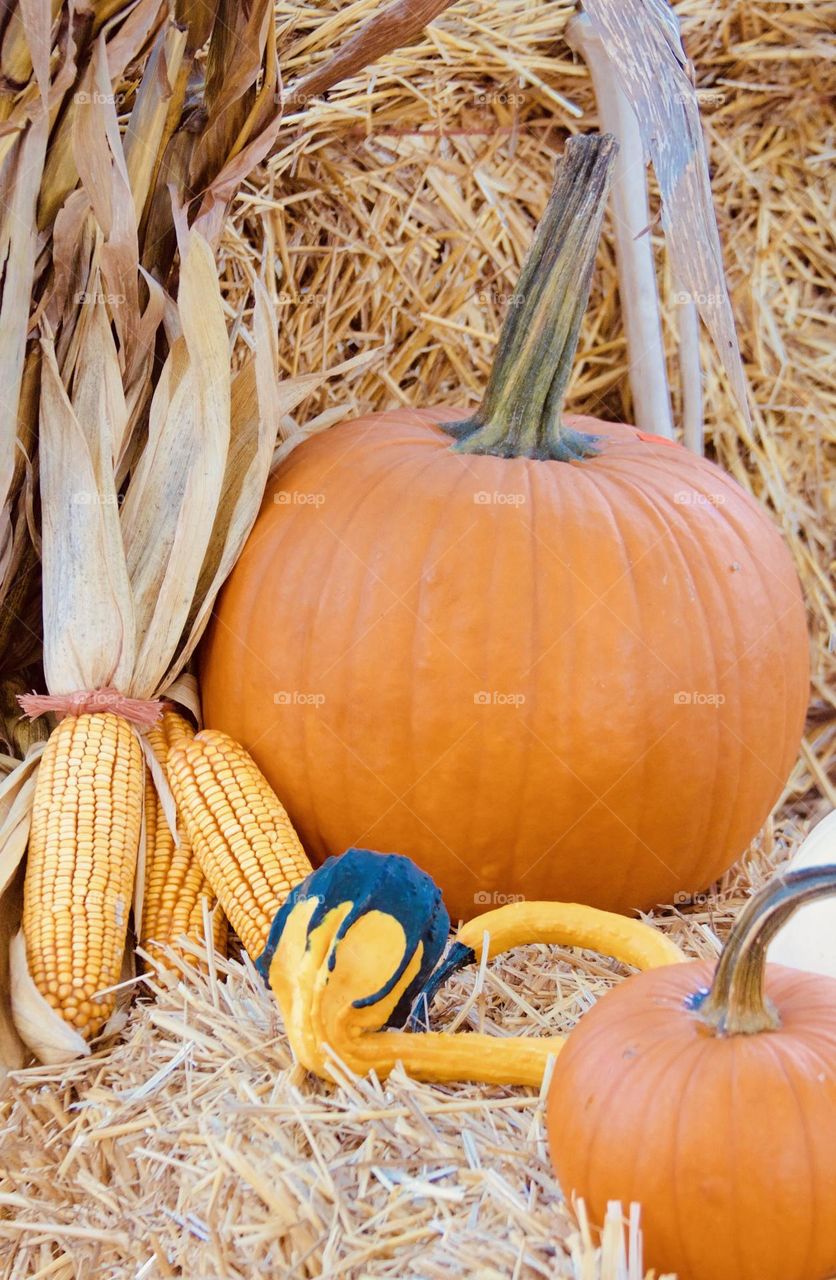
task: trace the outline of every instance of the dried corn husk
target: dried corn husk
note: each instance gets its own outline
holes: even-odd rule
[[[12,1016],[11,1007],[10,950],[22,904],[22,863],[28,839],[32,803],[38,763],[44,747],[42,743],[34,745],[23,762],[16,762],[0,783],[0,903],[4,904],[0,916],[0,1081],[6,1069],[22,1066],[26,1056],[24,1043],[17,1032]]]
[[[275,298],[254,275],[251,329],[240,314],[229,324],[213,253],[229,200],[254,163],[267,154],[282,124],[275,27],[270,0],[255,0],[248,10],[224,0],[215,13],[187,3],[177,19],[160,0],[98,6],[90,21],[71,13],[63,24],[39,0],[38,21],[9,31],[8,62],[34,78],[11,114],[20,133],[18,150],[7,148],[7,165],[30,163],[13,196],[28,229],[37,221],[50,250],[34,260],[34,232],[16,249],[20,278],[8,294],[9,353],[6,380],[13,401],[21,384],[30,298],[38,296],[39,384],[27,384],[29,420],[39,419],[45,680],[51,696],[112,687],[131,699],[152,700],[174,687],[209,617],[211,606],[255,519],[284,417],[329,375],[322,372],[278,384]],[[44,1061],[79,1050],[78,1039],[39,997],[28,975],[24,944],[12,945],[15,1017],[27,1043]],[[421,28],[402,3],[348,40],[349,58],[318,69],[323,87]],[[0,902],[6,934],[14,929],[18,912],[10,892]],[[131,107],[125,132],[119,122],[125,76]],[[0,450],[0,483],[10,470],[11,444]],[[369,361],[366,355],[339,365],[343,374]],[[445,6],[437,0],[421,9],[424,20]],[[202,192],[198,210],[190,205],[195,190]],[[208,36],[206,62],[197,54]]]

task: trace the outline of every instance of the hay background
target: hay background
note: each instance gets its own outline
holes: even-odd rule
[[[540,1101],[524,1090],[349,1080],[337,1090],[308,1079],[292,1064],[274,1003],[247,966],[219,961],[209,977],[186,973],[157,980],[153,995],[135,1004],[121,1038],[87,1063],[19,1072],[0,1097],[0,1277],[107,1278],[301,1276],[596,1276],[598,1264],[579,1240],[547,1162]],[[507,296],[550,188],[553,165],[567,132],[596,125],[589,78],[560,39],[571,5],[562,0],[461,0],[417,43],[287,122],[276,155],[243,187],[221,246],[225,294],[232,320],[250,306],[249,280],[264,262],[284,320],[279,345],[287,374],[317,370],[354,355],[377,352],[350,380],[326,384],[289,422],[314,429],[368,408],[479,399]],[[827,315],[834,277],[833,82],[826,37],[836,12],[827,4],[688,1],[676,6],[700,88],[711,92],[703,111],[725,261],[754,408],[753,434],[747,435],[705,343],[707,441],[710,453],[769,506],[792,548],[809,603],[813,667],[812,708],[803,750],[775,817],[747,856],[695,911],[657,913],[663,924],[693,954],[714,954],[740,905],[835,801],[833,526],[834,375]],[[530,946],[492,964],[478,992],[473,973],[457,977],[437,1003],[441,1026],[472,996],[464,1024],[511,1033],[565,1030],[619,972],[612,962]],[[611,241],[605,237],[571,395],[572,408],[630,420],[630,403]],[[308,69],[377,4],[279,0],[277,14],[284,76]],[[659,277],[668,296],[662,239]]]

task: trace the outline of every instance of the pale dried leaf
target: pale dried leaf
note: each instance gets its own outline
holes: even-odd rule
[[[313,374],[300,375],[295,378],[284,380],[280,386],[283,419],[290,414],[294,407],[314,391],[325,377],[344,376],[350,372],[355,373],[377,362],[384,353],[383,348],[373,348],[349,359],[329,370],[327,375]],[[301,427],[282,422],[280,432],[280,443],[274,453],[271,465],[271,471],[301,443],[311,435],[316,434],[351,415],[348,411],[339,410],[336,406],[324,415]]]
[[[14,1026],[10,996],[9,951],[12,938],[19,929],[22,900],[23,858],[28,841],[32,801],[37,775],[37,770],[44,744],[37,744],[23,761],[8,759],[12,766],[0,785],[0,1081],[5,1070],[19,1068],[25,1060],[25,1048]]]
[[[76,310],[78,293],[87,288],[90,254],[81,247],[85,239],[91,246],[95,239],[92,215],[86,194],[81,190],[71,193],[55,219],[52,234],[52,256],[53,276],[45,300],[40,306],[51,332],[57,332],[64,318]]]
[[[38,764],[46,743],[41,742],[32,747],[24,760],[14,760],[10,757],[3,757],[7,761],[12,760],[13,767],[7,771],[0,784],[0,895],[7,888],[25,851],[28,834],[28,823]]]
[[[11,184],[11,198],[0,229],[0,258],[5,264],[0,312],[0,403],[7,409],[0,434],[0,505],[5,504],[14,473],[17,431],[16,412],[22,380],[37,239],[35,210],[46,150],[48,123],[47,115],[42,115],[31,124],[17,146],[14,169],[4,168],[4,176]]]
[[[10,952],[11,1003],[15,1026],[23,1042],[42,1063],[62,1063],[74,1058],[89,1056],[91,1048],[76,1030],[63,1021],[37,989],[29,971],[23,932],[18,932],[11,941]]]
[[[107,46],[107,63],[110,80],[119,81],[129,64],[137,58],[151,37],[159,20],[161,10],[167,7],[158,0],[140,0],[124,17],[125,7],[121,0],[117,0],[113,5],[116,21],[114,34],[106,30]]]
[[[198,729],[203,727],[202,711],[197,679],[192,673],[183,673],[167,686],[165,692],[166,697],[183,709],[193,717]]]
[[[276,376],[277,362],[276,326],[269,298],[260,281],[254,284],[255,301],[254,322],[254,357],[237,376],[233,384],[231,403],[231,437],[225,477],[209,544],[197,585],[187,627],[185,644],[166,676],[163,687],[166,692],[190,657],[205,626],[217,593],[231,570],[256,517],[267,480],[283,402]]]
[[[50,53],[52,17],[49,0],[20,0],[20,15],[22,19],[22,28],[28,47],[35,76],[42,99],[46,102],[49,87]]]
[[[159,158],[159,149],[164,137],[169,109],[175,84],[181,68],[186,45],[187,32],[170,21],[160,30],[137,93],[124,138],[124,152],[137,221],[141,220]]]
[[[61,382],[51,341],[43,340],[41,439],[40,445],[43,575],[44,668],[49,691],[57,694],[114,685],[124,691],[132,669],[134,628],[131,596],[112,474],[101,468],[98,476],[85,433],[78,421]]]
[[[79,177],[104,236],[101,254],[102,274],[107,286],[108,303],[126,361],[132,358],[139,313],[138,286],[139,254],[137,224],[107,61],[107,49],[102,35],[96,43],[92,62],[85,80],[85,88],[75,99],[76,110],[73,135],[73,152]]]
[[[116,483],[121,486],[130,467],[140,429],[144,427],[148,406],[154,390],[153,378],[157,329],[163,322],[170,299],[159,283],[143,271],[149,295],[147,304],[139,322],[133,358],[129,363],[125,375],[126,397],[128,415],[124,435],[117,452],[116,463]]]
[[[178,307],[184,335],[172,349],[152,403],[149,441],[128,491],[123,514],[123,528],[137,612],[138,657],[132,687],[135,696],[152,697],[166,673],[191,610],[205,552],[209,544],[222,489],[230,435],[230,374],[228,340],[213,256],[204,239],[196,234],[191,236],[182,264]]]
[[[82,341],[73,383],[72,405],[78,421],[86,435],[101,494],[110,496],[115,506],[117,497],[113,476],[114,464],[120,453],[128,423],[128,414],[118,356],[103,296],[101,279],[97,271],[93,279],[93,287],[85,302]]]

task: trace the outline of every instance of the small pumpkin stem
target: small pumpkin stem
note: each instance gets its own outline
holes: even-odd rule
[[[586,308],[617,142],[610,134],[577,136],[568,141],[558,166],[552,196],[539,224],[504,321],[487,389],[477,412],[467,420],[442,425],[442,429],[457,438],[456,451],[566,461],[587,458],[597,453],[596,437],[566,428],[561,421],[563,402],[571,374],[582,320]]]
[[[770,883],[751,899],[737,921],[719,959],[710,989],[698,992],[688,1000],[700,1022],[718,1035],[752,1034],[775,1029],[780,1025],[780,1016],[764,990],[766,952],[771,941],[798,908],[816,899],[836,893],[836,864],[790,872]]]

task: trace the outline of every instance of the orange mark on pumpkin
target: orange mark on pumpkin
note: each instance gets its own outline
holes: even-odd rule
[[[676,446],[677,442],[666,437],[641,431],[636,429],[635,433],[638,439],[646,442],[662,444],[663,445]]]

